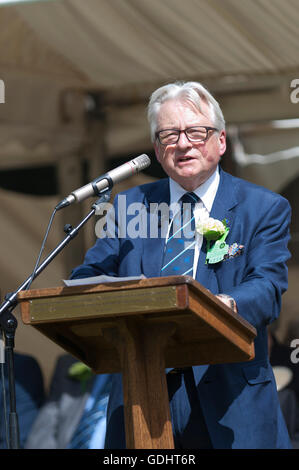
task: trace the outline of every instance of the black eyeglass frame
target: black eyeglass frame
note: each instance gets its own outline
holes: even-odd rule
[[[180,138],[182,132],[184,133],[189,142],[204,142],[208,140],[209,136],[209,131],[214,131],[218,132],[220,130],[216,128],[208,126],[191,126],[191,127],[184,129],[183,130],[170,128],[171,129],[163,129],[159,131],[156,132],[155,135],[156,138],[159,142],[161,146],[177,144]],[[167,131],[174,131],[178,132],[177,140],[175,142],[169,143],[162,143],[160,140],[160,133]],[[195,128],[204,128],[206,131],[206,137],[203,139],[198,140],[196,139],[190,139],[187,134],[186,132],[190,129],[194,129]]]

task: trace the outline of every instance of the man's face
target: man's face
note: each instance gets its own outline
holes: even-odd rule
[[[184,188],[188,191],[192,191],[205,182],[212,174],[215,170],[221,157],[226,149],[226,140],[225,131],[218,132],[210,131],[208,139],[204,142],[190,142],[184,133],[181,133],[177,144],[161,145],[157,139],[154,145],[157,159],[167,174]],[[203,113],[199,112],[192,104],[185,101],[173,100],[168,100],[162,104],[157,119],[157,131],[168,129],[177,129],[181,130],[196,126],[204,126],[215,127],[213,122],[211,121],[209,108],[206,103],[202,103],[202,109]]]

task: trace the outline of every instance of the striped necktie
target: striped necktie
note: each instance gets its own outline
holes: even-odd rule
[[[183,275],[193,275],[194,250],[195,246],[195,219],[193,214],[194,206],[199,200],[198,196],[192,192],[183,194],[181,201],[181,210],[174,215],[169,232],[169,236],[166,242],[165,247],[163,265],[160,276]]]

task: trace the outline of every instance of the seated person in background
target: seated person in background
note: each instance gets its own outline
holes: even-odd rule
[[[63,355],[58,359],[51,384],[49,396],[40,411],[25,446],[28,449],[43,449],[90,448],[100,449],[104,447],[106,427],[106,409],[108,401],[110,382],[110,374],[93,374],[89,368],[69,355]]]
[[[33,357],[18,353],[14,353],[14,364],[16,396],[16,409],[18,417],[20,441],[20,447],[23,448],[26,440],[39,409],[44,400],[44,386],[42,373],[37,361]],[[7,415],[7,425],[6,427],[4,408],[4,398],[2,378],[1,374],[0,400],[1,404],[0,425],[0,449],[8,448],[9,437],[7,429],[9,425],[9,395],[8,372],[7,362],[3,363],[4,372],[5,392]]]

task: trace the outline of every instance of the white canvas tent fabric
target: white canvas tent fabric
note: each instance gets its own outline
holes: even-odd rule
[[[282,128],[278,127],[283,123],[274,121],[267,126],[229,126],[228,133],[231,142],[233,154],[238,168],[238,176],[264,186],[273,191],[278,192],[282,192],[299,174],[299,146],[298,125],[297,120],[292,128],[292,120],[288,127]]]
[[[298,50],[299,34],[298,26],[299,18],[298,2],[294,0],[250,0],[246,1],[234,0],[150,0],[57,0],[18,6],[16,9],[41,39],[68,59],[73,65],[84,73],[94,84],[106,89],[135,83],[150,82],[188,76],[200,77],[211,76],[221,77],[225,75],[275,72],[299,66]]]

